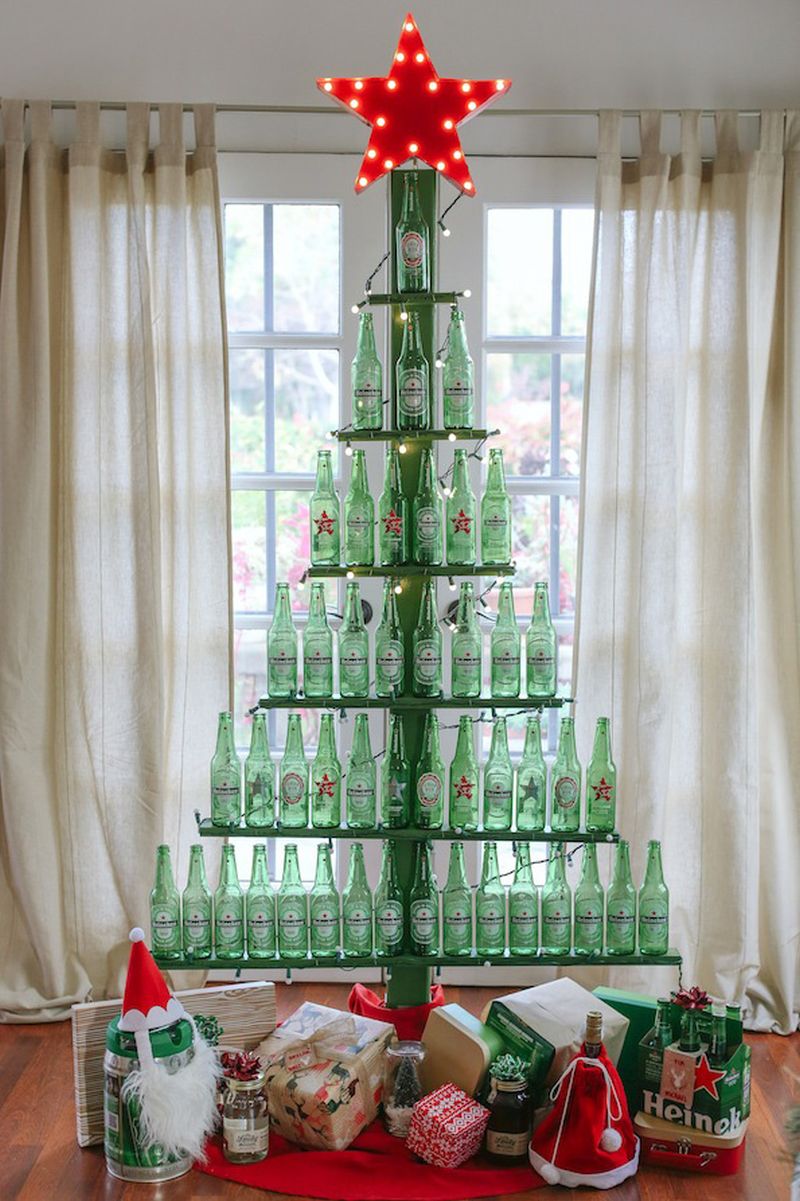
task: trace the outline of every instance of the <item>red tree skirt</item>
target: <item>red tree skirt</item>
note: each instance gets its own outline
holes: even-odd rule
[[[348,999],[348,1006],[352,1013],[371,1019],[394,1024],[399,1040],[421,1040],[428,1017],[432,1009],[445,1004],[445,995],[441,985],[434,985],[431,990],[431,1000],[423,1005],[388,1009],[384,1001],[372,990],[357,982],[353,987]]]
[[[342,1198],[352,1201],[464,1201],[468,1198],[488,1197],[541,1188],[544,1183],[529,1166],[501,1168],[477,1156],[458,1169],[442,1169],[420,1162],[407,1150],[403,1141],[388,1134],[379,1119],[359,1136],[348,1150],[342,1152],[302,1150],[271,1132],[269,1156],[261,1163],[244,1166],[230,1164],[224,1159],[219,1139],[210,1140],[207,1148],[208,1162],[196,1168],[213,1176],[278,1193],[337,1201]]]

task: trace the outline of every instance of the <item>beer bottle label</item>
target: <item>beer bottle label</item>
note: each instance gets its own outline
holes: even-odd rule
[[[339,644],[340,669],[347,682],[351,687],[366,691],[368,684],[368,658],[364,644],[364,638],[360,635],[340,635]]]
[[[377,905],[375,915],[377,927],[383,946],[391,949],[401,942],[403,933],[403,914],[401,905],[398,901],[388,900]]]
[[[543,940],[547,946],[554,943],[558,945],[569,943],[570,929],[570,917],[569,906],[561,901],[543,901],[542,915],[543,933]]]
[[[415,942],[424,946],[431,946],[433,941],[437,917],[435,904],[429,897],[412,902],[410,909],[410,914],[412,937]]]
[[[553,793],[556,805],[561,810],[571,811],[578,802],[580,789],[577,779],[568,775],[561,775],[555,781],[553,787]]]
[[[433,772],[422,774],[417,783],[417,796],[421,806],[425,808],[430,808],[434,806],[441,800],[443,788],[443,780]]]
[[[318,898],[311,898],[311,924],[314,947],[335,950],[338,944],[339,924],[338,908],[329,896]]]
[[[275,684],[288,686],[294,682],[294,673],[296,669],[296,658],[295,654],[284,649],[276,648],[270,652],[269,657],[270,680]]]
[[[441,658],[438,643],[431,639],[427,639],[419,642],[416,646],[414,660],[414,681],[420,684],[427,685],[433,684],[437,680],[441,665]]]
[[[446,949],[455,947],[460,949],[470,945],[472,923],[470,910],[465,906],[457,905],[451,909],[445,904],[444,918]]]
[[[179,925],[177,909],[163,908],[155,908],[151,916],[152,937],[154,949],[174,949],[179,942]]]
[[[400,416],[407,418],[417,418],[422,415],[427,389],[427,380],[424,372],[412,367],[401,372],[399,380],[398,397],[398,408]]]
[[[279,914],[278,923],[281,942],[286,946],[295,947],[303,942],[306,931],[306,915],[305,906],[300,898],[292,898],[281,901],[279,897]]]
[[[381,389],[374,384],[370,383],[358,385],[353,389],[353,396],[356,406],[362,415],[372,414],[377,409],[381,406],[382,398]]]
[[[481,944],[497,942],[503,938],[505,913],[501,902],[493,897],[485,898],[477,897],[476,902],[476,915],[478,930],[478,939]]]
[[[371,810],[375,803],[375,788],[370,774],[366,770],[350,767],[346,777],[346,794],[349,811],[354,816],[366,816]]]
[[[331,640],[323,635],[318,636],[312,635],[304,640],[304,685],[306,690],[316,687],[322,687],[330,683],[330,678],[332,667]]]
[[[609,940],[614,946],[627,945],[634,940],[635,932],[635,906],[630,903],[617,903],[609,902],[607,920]]]
[[[343,916],[345,935],[345,942],[350,948],[357,947],[369,948],[371,942],[372,922],[371,908],[360,902],[349,904],[345,904]]]
[[[424,253],[424,238],[421,233],[414,231],[407,231],[401,239],[401,255],[402,263],[405,268],[417,268],[422,265]]]
[[[426,506],[417,510],[416,517],[416,529],[419,543],[425,546],[431,546],[436,540],[440,531],[440,519],[437,510],[432,506]]]
[[[253,954],[259,950],[271,953],[274,952],[275,934],[275,927],[274,914],[270,905],[266,904],[258,904],[255,908],[248,906],[247,933],[248,953]]]
[[[243,917],[241,904],[227,902],[217,909],[216,922],[216,941],[227,946],[235,943],[241,939],[243,931]]]
[[[575,943],[585,949],[600,949],[602,945],[603,923],[602,909],[593,904],[584,902],[576,899],[575,906]]]
[[[203,945],[208,940],[210,928],[210,910],[191,909],[187,912],[184,908],[184,933],[186,944],[196,944]]]
[[[347,544],[351,547],[364,545],[369,547],[372,530],[372,524],[366,512],[351,511],[347,514],[346,531]]]
[[[537,912],[534,898],[528,897],[516,897],[511,894],[509,901],[509,922],[510,928],[509,935],[511,945],[522,944],[528,945],[534,941],[536,933],[537,921]]]
[[[306,782],[303,776],[296,772],[288,771],[283,776],[281,780],[281,799],[288,806],[294,806],[302,801],[305,793]]]
[[[519,647],[513,636],[499,636],[494,639],[492,645],[492,669],[502,677],[507,678],[515,674],[519,669],[520,662],[519,657]]]
[[[376,666],[381,673],[384,686],[400,685],[403,669],[403,647],[399,640],[387,640],[378,647],[376,658]]]

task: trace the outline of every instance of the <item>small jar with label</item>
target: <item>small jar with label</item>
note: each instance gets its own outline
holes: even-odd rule
[[[238,1164],[251,1164],[263,1160],[268,1155],[269,1139],[269,1118],[266,1098],[263,1091],[265,1075],[260,1072],[251,1079],[228,1078],[223,1111],[223,1151],[227,1161]]]
[[[487,1100],[490,1116],[486,1133],[486,1153],[489,1158],[504,1165],[528,1163],[528,1148],[531,1135],[531,1104],[527,1081],[524,1076],[508,1079],[498,1078],[493,1075],[491,1079],[491,1089]]]

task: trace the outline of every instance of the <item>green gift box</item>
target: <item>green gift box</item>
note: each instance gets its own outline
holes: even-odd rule
[[[629,1025],[617,1065],[617,1069],[623,1084],[631,1115],[638,1110],[641,1098],[641,1086],[639,1078],[639,1044],[654,1024],[657,1002],[655,998],[618,989],[600,986],[593,990],[594,995],[628,1019]]]

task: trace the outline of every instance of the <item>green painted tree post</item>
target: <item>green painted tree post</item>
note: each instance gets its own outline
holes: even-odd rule
[[[429,1002],[432,968],[423,964],[394,964],[391,969],[387,991],[387,1004],[390,1008],[420,1005]],[[429,169],[418,172],[418,189],[422,211],[431,233],[430,262],[430,292],[436,291],[438,274],[438,175]],[[430,390],[432,415],[435,411],[436,310],[432,297],[418,293],[409,299],[419,320],[423,349],[431,370]],[[411,664],[411,642],[418,615],[424,575],[415,575],[401,580],[403,592],[398,596],[398,611],[405,638],[406,663]],[[388,242],[391,256],[390,289],[394,295],[397,291],[397,271],[395,229],[401,213],[403,193],[403,172],[396,170],[389,176],[388,201]],[[409,501],[409,513],[417,486],[421,455],[424,448],[433,446],[432,440],[416,433],[407,440],[407,452],[401,458],[403,489]],[[404,325],[400,317],[402,305],[390,307],[391,332],[388,371],[390,376],[392,425],[397,429],[395,364],[400,353]],[[425,712],[421,710],[404,713],[406,754],[413,769],[419,757]],[[408,894],[411,884],[415,844],[410,840],[398,840],[395,845],[398,876],[406,896],[406,927],[408,931]],[[412,692],[411,672],[407,667],[405,686],[407,695]],[[438,424],[432,416],[431,425]]]

